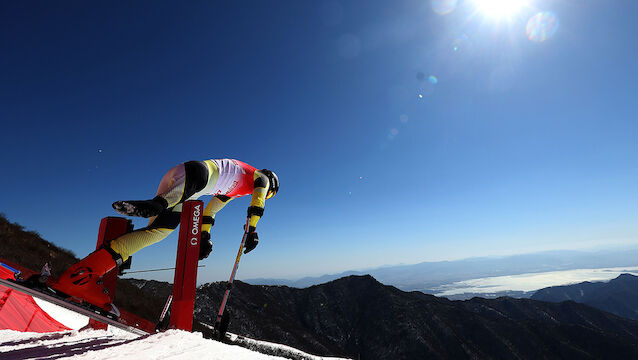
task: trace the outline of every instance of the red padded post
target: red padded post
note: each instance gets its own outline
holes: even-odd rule
[[[128,232],[129,228],[129,222],[127,219],[120,217],[106,217],[101,220],[96,246],[98,250],[103,244],[107,244],[112,240]],[[104,286],[108,291],[109,297],[112,303],[114,299],[118,272],[119,270],[116,268],[104,275],[103,280]],[[108,325],[90,318],[88,326],[94,329],[106,329]]]
[[[202,201],[196,200],[184,202],[183,204],[180,223],[180,227],[175,271],[173,287],[173,298],[170,321],[170,328],[188,331],[192,331],[193,315],[195,296],[197,273],[197,269],[199,258],[199,250],[201,235],[202,218],[204,209]]]

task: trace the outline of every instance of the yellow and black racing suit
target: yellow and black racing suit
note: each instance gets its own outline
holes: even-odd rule
[[[157,191],[157,196],[165,200],[168,205],[162,213],[150,219],[148,226],[123,235],[111,241],[110,246],[125,261],[133,254],[145,247],[163,240],[179,225],[183,201],[197,199],[204,195],[214,195],[204,210],[204,219],[201,232],[210,232],[216,213],[224,207],[231,199],[252,194],[252,198],[248,212],[250,219],[249,226],[253,232],[263,212],[269,186],[268,177],[250,165],[234,159],[212,159],[203,161],[190,161],[176,166],[168,171],[161,181]]]

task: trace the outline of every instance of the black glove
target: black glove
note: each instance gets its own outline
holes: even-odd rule
[[[254,227],[250,227],[248,233],[246,234],[246,238],[244,246],[245,252],[244,250],[244,254],[246,254],[253,250],[257,246],[259,241],[257,232],[256,232]]]
[[[212,250],[213,244],[211,240],[210,232],[202,231],[201,235],[201,239],[199,251],[199,260],[202,260],[208,257]]]

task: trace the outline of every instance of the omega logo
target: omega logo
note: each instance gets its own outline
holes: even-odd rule
[[[197,235],[199,234],[199,228],[200,220],[201,208],[200,210],[201,205],[197,205],[194,209],[193,214],[193,219],[192,223],[193,225],[191,231],[192,235],[194,235],[191,239],[190,241],[191,245],[196,246],[198,243]]]

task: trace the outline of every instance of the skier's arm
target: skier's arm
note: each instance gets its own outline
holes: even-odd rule
[[[269,184],[268,178],[263,174],[257,170],[254,173],[254,188],[250,205],[247,214],[250,219],[249,222],[249,231],[254,232],[257,224],[264,212],[265,202]]]
[[[224,207],[232,198],[222,195],[218,195],[213,197],[204,210],[203,215],[200,249],[199,260],[206,259],[212,250],[212,243],[210,233],[212,226],[214,225],[216,213]]]

